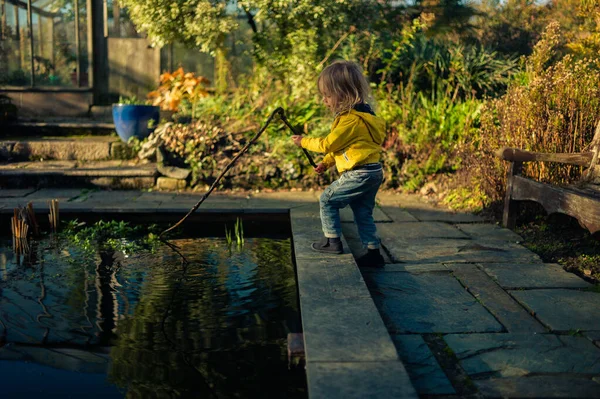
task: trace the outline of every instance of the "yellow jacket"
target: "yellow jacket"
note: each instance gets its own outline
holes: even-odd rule
[[[335,164],[339,173],[343,172],[360,165],[379,162],[380,160],[381,146],[385,138],[385,123],[383,119],[366,112],[359,112],[353,109],[336,117],[330,133],[325,138],[315,138],[303,137],[300,145],[308,150],[327,154],[322,161],[328,168]]]

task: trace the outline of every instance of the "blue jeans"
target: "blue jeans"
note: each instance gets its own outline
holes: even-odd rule
[[[320,213],[323,232],[326,237],[330,238],[341,237],[341,227],[339,210],[349,205],[353,211],[354,217],[362,243],[369,249],[379,248],[380,243],[373,217],[373,211],[377,192],[383,180],[383,172],[380,164],[366,165],[361,169],[346,171],[324,191],[320,198]]]

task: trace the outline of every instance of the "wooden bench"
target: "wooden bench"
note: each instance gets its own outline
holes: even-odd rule
[[[544,153],[532,152],[511,148],[505,148],[499,151],[498,155],[505,160],[511,162],[507,178],[507,186],[504,206],[503,221],[503,226],[514,229],[518,210],[518,201],[528,200],[540,203],[548,213],[562,213],[576,218],[582,226],[593,234],[600,231],[600,123],[598,123],[590,148],[590,152],[568,154],[558,153]],[[585,170],[580,181],[575,184],[567,186],[556,186],[535,181],[521,175],[523,163],[535,161],[542,162],[552,162],[583,166]]]

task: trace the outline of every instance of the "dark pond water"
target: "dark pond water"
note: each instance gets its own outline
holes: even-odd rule
[[[296,285],[289,239],[247,238],[243,246],[228,245],[224,239],[172,239],[179,252],[163,244],[151,251],[143,250],[129,256],[114,250],[85,251],[75,246],[48,239],[34,244],[28,258],[14,256],[7,240],[0,250],[0,397],[39,398],[99,397],[108,398],[306,398],[305,376],[301,369],[288,365],[287,338],[289,333],[300,332]]]

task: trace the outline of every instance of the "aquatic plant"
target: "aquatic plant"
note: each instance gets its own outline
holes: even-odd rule
[[[238,246],[242,246],[244,243],[243,223],[242,222],[240,218],[237,218],[235,226],[235,231],[236,241],[238,245]]]
[[[231,246],[232,242],[232,236],[231,232],[227,227],[227,225],[225,225],[225,229],[226,241],[229,246]]]
[[[132,226],[128,223],[123,221],[99,221],[94,224],[87,226],[85,222],[80,222],[76,219],[65,223],[63,228],[59,236],[80,247],[87,252],[94,251],[96,247],[115,250],[130,254],[143,248],[154,248],[159,241],[157,233],[159,229],[156,225],[144,226]]]
[[[225,236],[227,244],[230,246],[233,244],[233,237],[235,234],[235,239],[238,246],[244,246],[244,240],[243,223],[241,219],[237,217],[234,227],[233,232],[227,228],[227,225],[225,225]]]

